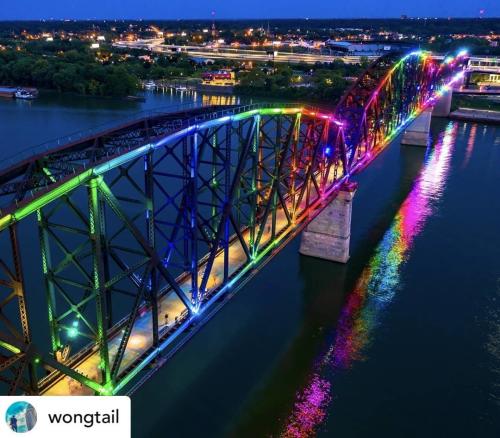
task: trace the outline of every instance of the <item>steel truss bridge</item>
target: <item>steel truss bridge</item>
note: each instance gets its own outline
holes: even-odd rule
[[[4,394],[114,394],[126,392],[149,374],[152,365],[168,358],[221,302],[306,225],[334,198],[341,185],[375,158],[404,127],[461,79],[467,59],[462,55],[439,61],[426,52],[413,52],[403,57],[392,53],[375,61],[348,90],[332,113],[300,105],[256,105],[237,107],[205,107],[146,116],[98,133],[91,134],[32,156],[0,171],[0,392]]]

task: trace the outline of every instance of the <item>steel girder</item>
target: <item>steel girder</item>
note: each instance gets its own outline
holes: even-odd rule
[[[372,63],[344,95],[335,110],[335,117],[345,123],[344,133],[346,145],[346,166],[350,173],[359,161],[371,151],[384,146],[387,138],[393,138],[407,122],[417,116],[420,112],[434,103],[436,93],[450,81],[457,72],[462,72],[467,62],[466,57],[447,58],[441,64],[427,52],[417,51],[404,56],[393,52],[378,59]]]
[[[6,395],[15,395],[19,393],[37,394],[37,381],[34,363],[35,359],[33,346],[31,342],[31,335],[27,312],[21,257],[17,229],[17,225],[12,225],[3,236],[2,247],[9,244],[11,258],[9,262],[5,256],[0,259],[0,308],[0,381],[6,385]]]
[[[0,330],[0,381],[7,383],[10,392],[79,393],[111,394],[121,390],[164,350],[170,348],[183,331],[241,278],[254,270],[286,237],[294,234],[327,204],[343,181],[373,158],[401,128],[427,106],[460,65],[456,60],[438,65],[428,56],[413,54],[400,59],[386,56],[373,64],[348,91],[332,115],[302,106],[257,105],[246,107],[197,110],[183,114],[156,115],[50,151],[12,167],[0,174],[0,198],[8,199],[0,217],[0,236],[12,243],[2,247],[0,268],[5,278],[0,284],[8,292],[0,307],[0,320],[9,330]],[[18,221],[38,230],[41,272],[49,323],[36,334],[49,340],[46,347],[30,338],[24,291],[33,286],[23,280],[16,229]],[[16,302],[18,311],[9,313],[9,318],[18,318],[18,328],[7,319],[4,309]]]
[[[39,146],[40,152],[35,152],[27,158],[3,170],[0,176],[0,209],[8,208],[9,204],[17,204],[57,181],[78,173],[110,158],[144,145],[145,141],[157,139],[188,126],[201,115],[216,110],[212,105],[183,111],[174,111],[163,113],[157,111],[138,116],[133,120],[91,133],[75,134],[69,138],[74,139],[60,145],[57,140],[49,150]],[[52,174],[50,180],[46,174],[46,169]]]

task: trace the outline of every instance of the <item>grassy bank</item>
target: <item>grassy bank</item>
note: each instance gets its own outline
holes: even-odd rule
[[[472,96],[454,95],[452,102],[452,111],[461,108],[479,109],[486,110],[500,111],[500,98],[493,99],[482,96]]]

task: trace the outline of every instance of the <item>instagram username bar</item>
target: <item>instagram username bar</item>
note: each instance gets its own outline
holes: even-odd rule
[[[35,438],[48,436],[52,438],[65,437],[70,433],[72,438],[86,437],[101,438],[107,438],[111,436],[120,436],[120,438],[131,438],[131,411],[130,398],[125,396],[105,397],[44,397],[0,396],[0,411],[4,417],[4,421],[0,421],[0,436],[26,436]]]

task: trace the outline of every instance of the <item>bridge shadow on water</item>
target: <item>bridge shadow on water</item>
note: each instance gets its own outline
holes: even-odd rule
[[[360,184],[354,200],[351,248],[351,259],[344,265],[300,255],[300,275],[304,283],[302,288],[304,303],[301,327],[291,346],[275,368],[277,373],[270,377],[262,389],[248,405],[239,423],[229,432],[229,436],[239,437],[274,436],[304,437],[313,432],[312,427],[318,425],[326,414],[324,409],[331,396],[330,382],[319,377],[319,371],[336,353],[332,350],[342,348],[335,339],[339,336],[339,321],[355,300],[355,289],[381,241],[393,222],[398,211],[409,194],[422,167],[426,150],[420,147],[399,146],[397,140],[385,154],[390,155],[375,162],[357,178]],[[392,169],[387,182],[382,182],[388,164],[383,161],[399,160],[399,170]],[[352,329],[359,322],[359,308],[348,317]],[[381,183],[381,189],[386,191],[385,195],[375,194],[371,182]],[[353,333],[349,342],[358,342],[354,337],[361,333]],[[299,418],[290,413],[298,410]],[[305,388],[301,395],[300,388]],[[297,421],[303,422],[298,426]]]

